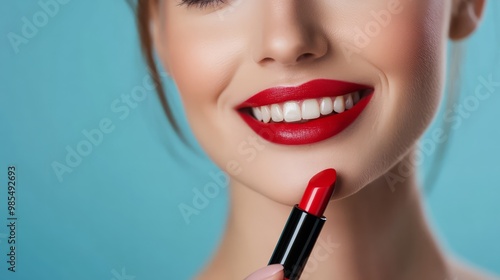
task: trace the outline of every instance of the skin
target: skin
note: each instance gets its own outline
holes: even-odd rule
[[[292,206],[299,201],[311,176],[324,169],[334,167],[339,175],[336,192],[325,213],[328,218],[320,237],[326,245],[316,246],[312,254],[317,261],[309,261],[302,279],[489,279],[448,257],[437,244],[423,215],[414,161],[416,143],[430,123],[437,110],[443,90],[447,40],[463,40],[475,30],[481,17],[485,0],[460,1],[448,0],[408,0],[336,1],[236,0],[203,8],[178,4],[179,0],[164,0],[151,3],[152,31],[155,48],[161,62],[178,86],[190,126],[201,145],[214,162],[229,175],[231,204],[226,231],[219,248],[206,268],[198,275],[198,279],[242,279],[267,263]],[[311,145],[291,146],[273,144],[260,138],[240,118],[234,108],[261,90],[282,85],[297,85],[319,77],[370,85],[376,90],[364,113],[350,127],[335,137]],[[363,45],[356,44],[356,27],[365,30],[366,25],[378,23],[371,13],[381,11],[391,14],[391,19]],[[262,268],[248,279],[282,279],[280,267]],[[399,176],[397,182],[388,180],[388,174]],[[388,8],[392,1],[400,4]]]

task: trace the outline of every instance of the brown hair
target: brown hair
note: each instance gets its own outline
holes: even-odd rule
[[[128,0],[131,6],[135,6],[137,25],[141,45],[141,49],[145,60],[146,60],[149,72],[153,80],[161,105],[167,117],[168,122],[169,122],[177,135],[181,138],[182,142],[187,143],[185,136],[182,132],[179,125],[170,109],[165,90],[161,80],[157,65],[156,65],[153,47],[153,43],[150,31],[150,6],[153,1],[157,2],[158,0]]]

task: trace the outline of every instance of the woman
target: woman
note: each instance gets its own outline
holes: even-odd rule
[[[230,211],[224,237],[214,257],[196,279],[242,279],[267,263],[292,206],[298,202],[310,177],[325,168],[336,168],[339,177],[334,195],[324,214],[328,219],[301,279],[488,279],[485,275],[456,261],[441,250],[423,215],[418,183],[414,175],[416,143],[430,123],[438,107],[443,90],[447,39],[463,40],[477,28],[486,0],[414,0],[330,1],[240,0],[229,1],[191,0],[139,0],[138,13],[143,44],[150,66],[154,67],[152,52],[153,46],[161,63],[178,87],[190,125],[198,141],[211,159],[230,176]],[[283,270],[279,264],[257,270],[247,279],[283,279]]]

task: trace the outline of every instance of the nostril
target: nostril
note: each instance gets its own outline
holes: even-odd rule
[[[269,57],[267,57],[263,59],[262,58],[261,63],[265,64],[270,63],[274,61],[274,59]]]
[[[314,57],[314,54],[310,53],[306,53],[301,55],[297,58],[297,62],[298,62],[310,59],[310,58]]]

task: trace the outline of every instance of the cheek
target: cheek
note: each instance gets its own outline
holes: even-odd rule
[[[199,143],[216,164],[224,169],[234,161],[242,162],[237,151],[240,144],[249,143],[246,133],[234,131],[242,128],[234,123],[240,120],[235,118],[236,114],[221,95],[228,87],[239,67],[241,54],[247,48],[242,34],[221,26],[224,22],[217,18],[206,20],[201,24],[196,17],[191,19],[188,15],[176,15],[171,13],[166,15],[161,36],[162,40],[159,50],[163,65],[167,65],[172,78],[175,82],[180,94],[191,129]],[[229,130],[228,135],[228,127],[237,128]]]
[[[184,20],[175,18],[179,16],[171,15],[166,16],[171,18],[165,22],[164,27],[163,36],[165,39],[162,45],[165,46],[163,52],[166,56],[171,74],[178,86],[184,101],[189,104],[197,104],[201,106],[208,102],[212,103],[215,102],[222,89],[226,87],[231,78],[227,73],[231,73],[236,65],[232,54],[241,48],[237,40],[227,38],[234,38],[234,36],[213,31],[221,29],[217,23],[212,26],[205,26],[201,28],[199,24],[188,19]]]
[[[429,67],[439,66],[438,61],[441,57],[446,39],[444,32],[446,28],[446,11],[444,1],[424,0],[417,1],[409,0],[392,0],[387,3],[399,3],[394,5],[388,4],[365,13],[366,21],[357,23],[354,34],[350,40],[354,46],[354,53],[358,53],[382,71],[388,76],[408,77],[412,76],[418,78],[419,72],[436,71],[441,69],[429,69]]]
[[[383,104],[384,108],[394,108],[394,110],[382,110],[381,117],[385,119],[384,123],[392,123],[396,127],[408,132],[411,126],[414,132],[408,134],[418,137],[428,124],[436,111],[440,100],[444,78],[444,64],[447,33],[446,12],[447,8],[444,1],[423,0],[419,1],[406,0],[392,1],[400,4],[391,8],[387,7],[379,12],[370,11],[370,20],[364,23],[360,29],[365,34],[357,36],[368,40],[368,44],[362,49],[360,55],[379,70]],[[403,118],[397,118],[394,114],[404,114]],[[401,120],[405,120],[406,124],[402,124]]]

